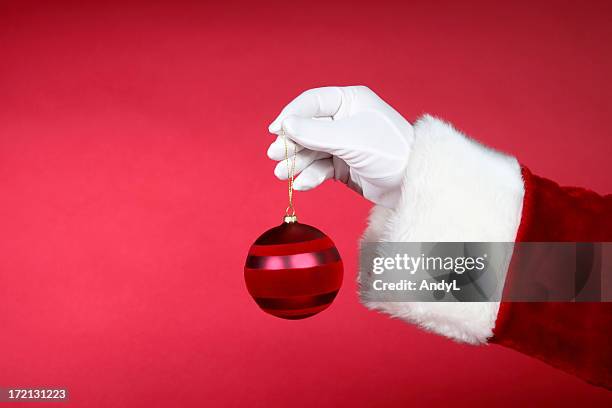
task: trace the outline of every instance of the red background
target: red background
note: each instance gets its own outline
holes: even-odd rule
[[[326,85],[367,84],[411,120],[424,112],[440,115],[483,142],[513,154],[536,173],[601,192],[612,192],[610,126],[612,91],[612,31],[610,2],[573,5],[556,3],[418,3],[238,3],[226,0],[216,5],[174,2],[29,3],[4,1],[0,11],[0,386],[60,385],[70,388],[72,406],[407,406],[423,404],[580,404],[587,406],[610,404],[612,395],[532,359],[497,346],[476,348],[460,345],[367,310],[358,303],[355,281],[358,242],[370,204],[332,181],[313,192],[296,196],[300,220],[317,226],[334,238],[346,262],[344,287],[331,309],[307,321],[290,322],[275,319],[259,311],[245,290],[241,269],[249,245],[262,231],[279,222],[285,205],[285,185],[275,180],[265,152],[272,139],[265,129],[285,103],[307,88]]]

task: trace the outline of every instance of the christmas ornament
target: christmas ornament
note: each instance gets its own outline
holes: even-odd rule
[[[341,287],[343,275],[343,265],[339,254],[332,240],[317,228],[298,222],[293,203],[293,187],[296,153],[294,148],[291,169],[289,165],[289,157],[286,136],[282,133],[285,144],[285,158],[287,166],[288,176],[289,205],[286,210],[282,224],[266,231],[254,242],[249,251],[244,270],[245,281],[249,292],[261,309],[270,314],[285,319],[303,319],[314,315],[324,310],[331,304]]]

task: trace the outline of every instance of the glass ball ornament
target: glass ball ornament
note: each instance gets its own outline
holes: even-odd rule
[[[266,231],[254,242],[249,251],[244,268],[244,276],[248,291],[260,308],[267,313],[280,318],[295,320],[311,317],[328,308],[335,298],[342,284],[343,274],[343,264],[339,253],[333,241],[321,231],[307,224],[298,223],[295,216],[287,216],[282,224]]]

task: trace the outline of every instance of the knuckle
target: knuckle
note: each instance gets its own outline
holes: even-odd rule
[[[356,85],[354,86],[348,87],[357,92],[371,94],[375,93],[367,86],[363,85],[362,85]]]
[[[308,98],[312,96],[316,93],[316,89],[318,88],[312,88],[310,89],[304,90],[298,97],[299,99]]]

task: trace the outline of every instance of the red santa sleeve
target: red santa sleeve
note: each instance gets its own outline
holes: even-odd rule
[[[375,207],[369,217],[369,224],[362,238],[362,242],[503,242],[526,241],[608,241],[612,232],[612,197],[603,197],[583,189],[560,187],[553,182],[533,175],[519,164],[515,158],[490,149],[469,138],[444,121],[427,115],[415,122],[415,140],[404,179],[401,198],[395,208]],[[452,303],[436,302],[373,302],[369,287],[360,287],[362,303],[367,307],[417,325],[424,329],[450,338],[456,341],[475,345],[495,343],[532,356],[596,384],[612,388],[612,303],[535,303],[475,302]],[[510,249],[502,269],[508,270],[513,255]]]
[[[494,329],[494,335],[490,341],[535,357],[545,362],[582,378],[594,384],[612,388],[612,302],[590,303],[538,303],[502,302]],[[517,242],[571,242],[612,241],[612,196],[601,196],[589,190],[570,187],[561,187],[552,181],[533,175],[528,169],[523,168],[525,195],[521,222],[517,236]]]

